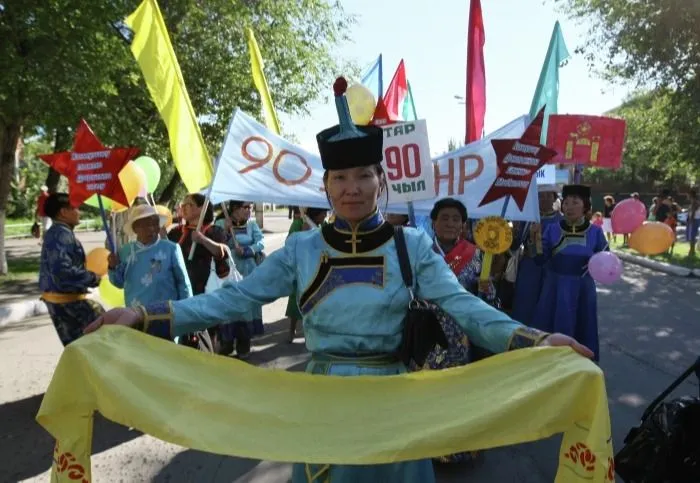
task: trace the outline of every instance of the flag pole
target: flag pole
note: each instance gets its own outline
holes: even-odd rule
[[[97,197],[99,206],[100,213],[103,224],[103,228],[106,234],[110,250],[112,253],[116,253],[115,244],[110,232],[106,217],[103,201],[100,193],[97,193]]]
[[[412,90],[410,82],[407,79],[407,85],[409,96],[410,101],[413,115],[415,120],[417,120],[417,114],[413,96],[412,94]]]

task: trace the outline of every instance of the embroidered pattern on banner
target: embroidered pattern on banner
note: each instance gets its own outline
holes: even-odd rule
[[[66,473],[66,475],[70,480],[74,480],[83,483],[89,483],[84,466],[83,466],[77,462],[77,458],[70,452],[60,453],[58,441],[56,442],[54,450],[54,456],[53,460],[57,473]]]
[[[596,456],[584,442],[578,442],[574,445],[571,445],[568,451],[564,455],[565,459],[572,461],[576,466],[580,465],[587,473],[591,473],[595,471],[596,461]]]

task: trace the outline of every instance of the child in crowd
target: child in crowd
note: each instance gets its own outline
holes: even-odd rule
[[[112,253],[109,257],[109,280],[116,287],[125,289],[125,305],[149,304],[171,300],[181,300],[192,296],[192,291],[183,256],[179,244],[158,237],[166,220],[154,207],[147,205],[139,205],[131,208],[125,231],[130,235],[136,235],[136,240],[122,246],[118,254]]]

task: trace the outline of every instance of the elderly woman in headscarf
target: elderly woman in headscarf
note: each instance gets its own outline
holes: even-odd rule
[[[452,198],[445,198],[438,201],[432,209],[430,216],[434,233],[435,232],[433,250],[442,257],[463,288],[495,307],[498,306],[495,288],[491,280],[480,281],[483,254],[475,245],[463,237],[465,223],[467,222],[467,209],[461,202]],[[429,369],[436,370],[464,365],[473,360],[474,353],[466,335],[460,326],[452,317],[437,306],[433,306],[448,341],[448,348],[436,347],[428,356],[425,365],[421,367],[413,366],[413,370]],[[478,452],[467,452],[440,457],[436,460],[442,463],[464,462],[477,458]]]

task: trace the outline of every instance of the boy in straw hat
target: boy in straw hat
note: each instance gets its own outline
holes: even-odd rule
[[[159,214],[155,208],[149,205],[140,205],[131,207],[124,229],[129,236],[135,236],[136,240],[122,246],[118,254],[112,253],[109,257],[109,279],[114,286],[125,289],[125,305],[130,306],[185,299],[193,295],[183,256],[179,244],[158,237],[166,221],[166,217]]]

